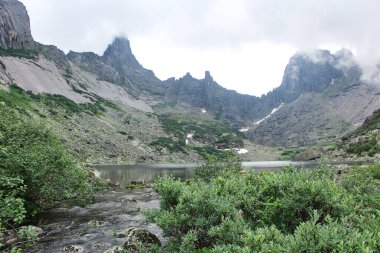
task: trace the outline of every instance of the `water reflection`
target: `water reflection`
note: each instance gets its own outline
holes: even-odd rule
[[[188,179],[194,175],[194,169],[199,165],[192,163],[186,164],[161,164],[139,165],[103,165],[95,166],[96,170],[98,170],[101,178],[107,179],[107,178],[125,185],[129,184],[133,181],[140,180],[140,181],[151,182],[157,178],[169,175],[173,175],[175,177],[183,179]],[[243,162],[242,165],[243,170],[268,171],[277,171],[283,167],[292,165],[298,168],[313,168],[318,166],[320,162],[316,161],[293,162],[289,161],[256,161],[254,162]],[[360,162],[335,162],[330,165],[346,164],[350,165],[361,164]]]
[[[129,184],[133,181],[140,180],[138,181],[150,182],[154,181],[156,178],[171,175],[177,178],[180,178],[184,180],[189,178],[193,176],[195,166],[186,167],[182,166],[174,166],[170,165],[165,167],[161,166],[135,165],[111,165],[107,166],[96,166],[96,168],[99,172],[101,178],[108,178],[114,181],[116,181],[123,185]]]

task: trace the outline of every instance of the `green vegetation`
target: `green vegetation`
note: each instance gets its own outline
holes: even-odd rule
[[[345,150],[347,153],[354,154],[361,156],[365,156],[367,155],[371,157],[376,154],[380,154],[380,111],[375,111],[373,115],[365,120],[365,122],[359,128],[343,137],[341,142],[337,144],[337,148]]]
[[[201,156],[205,159],[206,159],[210,156],[212,156],[221,157],[223,152],[220,150],[215,149],[214,147],[193,147],[193,151],[194,150]]]
[[[213,120],[207,119],[201,116],[189,115],[185,115],[175,114],[177,115],[169,114],[164,115],[160,115],[159,118],[162,124],[165,131],[170,134],[174,135],[175,137],[182,138],[188,133],[195,132],[194,139],[203,140],[208,137],[215,138],[214,136],[219,137],[226,133],[234,133],[237,139],[241,139],[244,135],[226,124],[221,123]]]
[[[111,108],[118,109],[118,106],[111,102],[102,98],[98,97],[91,103],[76,103],[69,99],[64,96],[56,94],[34,94],[29,91],[25,91],[21,88],[15,85],[11,85],[8,92],[4,90],[0,90],[0,100],[6,103],[10,107],[14,108],[27,114],[26,110],[33,110],[33,103],[35,103],[46,106],[51,114],[55,115],[59,109],[63,110],[67,116],[70,116],[84,112],[90,114],[97,115],[102,113],[106,111],[106,106]]]
[[[377,141],[375,137],[371,137],[373,138],[368,138],[362,142],[354,143],[350,143],[346,149],[347,152],[353,154],[361,155],[364,153],[366,153],[371,157],[378,153],[380,153],[380,147],[378,144],[377,146]]]
[[[172,136],[167,138],[162,137],[150,143],[151,146],[163,147],[168,149],[171,152],[181,152],[187,154],[187,150],[195,150],[200,155],[205,158],[210,155],[214,155],[218,156],[223,153],[217,149],[224,149],[235,148],[244,146],[243,141],[244,135],[240,132],[225,124],[210,119],[203,116],[174,114],[159,115],[159,119],[166,133]],[[204,144],[199,147],[192,145],[186,146],[185,141],[187,134],[193,134],[192,139],[197,142]]]
[[[287,149],[282,152],[281,155],[281,160],[293,160],[295,156],[302,152],[302,150],[298,148],[290,148],[292,149]]]
[[[160,195],[160,208],[146,212],[147,217],[158,224],[170,240],[163,252],[314,252],[380,252],[380,197],[378,176],[380,165],[375,165],[368,169],[362,168],[351,169],[348,173],[337,177],[335,170],[323,164],[317,169],[309,170],[297,170],[293,168],[286,168],[276,173],[272,172],[258,173],[253,172],[239,173],[240,165],[235,161],[224,163],[215,159],[196,171],[196,178],[188,182],[182,182],[172,177],[161,178],[154,184],[154,188]]]
[[[151,107],[155,110],[163,110],[169,108],[175,108],[176,104],[177,103],[173,101],[169,101],[171,102],[160,103],[153,106]]]
[[[180,140],[173,140],[173,138],[163,137],[159,137],[158,139],[154,141],[149,144],[151,146],[157,146],[162,147],[167,149],[171,152],[181,152],[185,154],[187,154],[186,147],[184,139]]]
[[[0,56],[10,56],[14,57],[32,59],[36,59],[38,55],[38,53],[36,50],[24,49],[16,49],[12,48],[6,49],[0,47]]]
[[[23,222],[26,218],[30,218],[41,212],[53,206],[57,201],[74,199],[80,203],[85,203],[91,200],[93,192],[98,184],[92,176],[90,171],[79,166],[76,161],[65,149],[59,140],[54,136],[43,125],[34,123],[29,117],[21,116],[12,109],[2,105],[0,109],[0,200],[0,230],[10,226],[18,225]]]

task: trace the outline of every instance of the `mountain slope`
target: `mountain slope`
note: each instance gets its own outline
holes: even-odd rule
[[[152,71],[144,68],[133,55],[128,38],[116,38],[107,48],[102,56],[89,52],[80,53],[71,51],[66,55],[55,46],[46,46],[34,41],[30,33],[29,18],[24,6],[16,0],[0,0],[0,14],[2,31],[0,57],[0,88],[9,90],[10,85],[15,84],[25,90],[37,94],[45,93],[61,95],[83,105],[77,105],[88,109],[100,103],[113,110],[113,104],[125,111],[132,111],[136,114],[154,118],[151,113],[156,113],[154,127],[162,113],[179,113],[185,115],[200,114],[218,120],[220,124],[228,124],[236,129],[240,129],[253,141],[264,145],[279,146],[299,146],[319,143],[340,137],[352,127],[359,124],[376,109],[380,107],[380,87],[360,80],[361,72],[351,52],[345,49],[333,54],[325,50],[298,53],[292,57],[285,69],[281,85],[264,96],[258,97],[241,94],[221,87],[207,70],[204,78],[200,80],[193,78],[189,73],[179,79],[171,78],[165,81],[159,80]],[[141,142],[144,146],[157,139],[152,137]],[[141,131],[148,133],[149,125]],[[116,125],[121,123],[119,119],[113,120]],[[169,137],[170,133],[156,137]],[[94,119],[93,124],[97,125],[98,119]],[[108,118],[110,112],[105,112]]]
[[[261,122],[255,127],[247,133],[248,137],[256,143],[274,146],[292,147],[295,146],[305,146],[321,144],[327,140],[337,139],[349,130],[350,126],[347,122],[343,120],[330,104],[318,93],[303,93],[298,99],[291,103],[285,105],[265,120]]]

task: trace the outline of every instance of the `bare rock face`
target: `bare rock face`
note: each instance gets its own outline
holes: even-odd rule
[[[18,49],[27,48],[34,48],[34,42],[33,38],[31,34],[29,17],[27,13],[26,7],[20,2],[16,0],[0,0],[0,46],[5,49],[12,48]]]
[[[322,151],[320,150],[308,150],[299,154],[294,157],[294,161],[307,161],[319,159],[322,155]]]
[[[133,54],[131,49],[129,39],[122,37],[117,37],[107,48],[103,55],[101,59],[104,63],[116,70],[119,75],[121,79],[122,85],[127,88],[134,93],[138,93],[141,91],[146,91],[151,94],[154,94],[162,96],[164,95],[164,90],[162,86],[162,82],[154,75],[153,71],[144,68],[137,60]]]
[[[80,53],[71,51],[67,54],[67,58],[72,62],[77,65],[81,68],[89,72],[98,74],[101,79],[111,82],[111,83],[122,84],[121,78],[118,72],[114,68],[107,64],[102,61],[101,57],[92,52],[88,52]]]

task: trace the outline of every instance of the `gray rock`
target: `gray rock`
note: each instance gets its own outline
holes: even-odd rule
[[[76,245],[69,245],[65,247],[64,247],[63,251],[65,252],[72,253],[82,253],[84,252],[84,248],[82,246]]]
[[[104,221],[92,220],[90,221],[86,224],[90,227],[101,227],[105,226],[105,222]]]
[[[339,175],[348,173],[348,168],[349,166],[345,164],[341,164],[343,165],[337,165],[336,168],[337,174]]]
[[[143,91],[147,91],[152,94],[163,96],[164,94],[164,89],[161,81],[154,75],[153,71],[144,68],[137,60],[133,54],[131,49],[129,39],[122,37],[116,37],[113,42],[109,45],[101,58],[102,62],[103,62],[117,71],[122,81],[122,85],[133,95],[137,95]]]
[[[319,159],[322,155],[322,152],[319,150],[307,150],[295,156],[293,160],[296,161],[307,161]]]
[[[10,48],[21,49],[29,49],[35,46],[33,38],[31,34],[29,17],[26,9],[24,5],[20,2],[16,0],[0,0],[0,46],[6,49]]]
[[[102,61],[101,57],[94,53],[90,52],[79,53],[71,51],[67,55],[67,57],[70,61],[87,71],[99,75],[101,79],[117,84],[121,84],[122,80],[118,72],[111,66],[107,64]]]
[[[0,244],[7,245],[5,246],[11,245],[15,243],[19,240],[19,238],[16,232],[17,231],[12,230],[8,230],[0,233]]]
[[[123,251],[123,247],[119,246],[117,246],[112,248],[108,250],[107,250],[104,252],[102,253],[121,253]]]
[[[161,243],[157,236],[145,229],[133,227],[129,228],[124,232],[127,234],[127,239],[124,245],[124,249],[126,249],[130,252],[135,252],[137,253],[139,248],[143,247],[148,249],[154,245],[162,246],[161,245]]]

